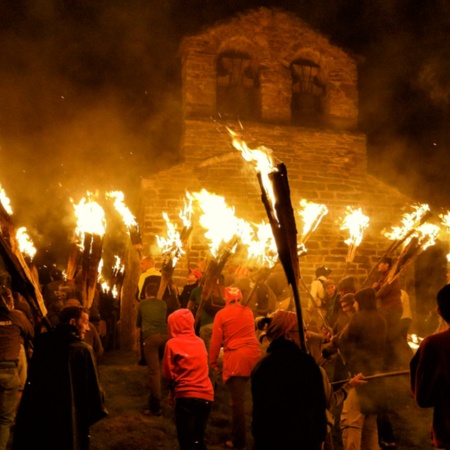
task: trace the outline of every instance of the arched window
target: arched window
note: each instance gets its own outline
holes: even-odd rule
[[[297,59],[291,63],[292,91],[291,110],[293,123],[299,125],[320,125],[323,114],[323,100],[325,93],[325,85],[319,80],[320,66],[312,61],[304,59]]]
[[[248,54],[241,52],[225,52],[219,55],[217,62],[217,81],[216,98],[217,112],[239,118],[256,120],[260,118],[259,83],[258,74],[251,58]]]

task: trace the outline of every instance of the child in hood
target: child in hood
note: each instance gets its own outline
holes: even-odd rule
[[[175,401],[175,415],[178,439],[181,450],[194,448],[195,442],[198,449],[206,450],[206,445],[204,441],[204,435],[214,396],[212,384],[209,377],[208,356],[204,342],[195,334],[193,313],[187,309],[180,309],[168,316],[168,327],[171,338],[166,344],[164,356],[164,375],[169,384],[170,398]]]

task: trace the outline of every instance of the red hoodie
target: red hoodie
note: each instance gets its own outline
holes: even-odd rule
[[[166,344],[164,356],[164,376],[172,385],[174,394],[174,398],[198,398],[210,401],[214,401],[214,393],[211,381],[208,375],[209,371],[208,366],[208,357],[204,342],[194,334],[194,318],[192,312],[187,309],[180,309],[172,313],[168,318],[168,324],[169,332],[172,337]]]

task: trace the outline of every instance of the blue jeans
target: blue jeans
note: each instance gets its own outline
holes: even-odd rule
[[[12,367],[10,368],[0,367],[0,450],[5,450],[9,439],[10,432],[10,428],[14,421],[15,417],[18,398],[18,390],[20,382],[19,380],[17,368]]]

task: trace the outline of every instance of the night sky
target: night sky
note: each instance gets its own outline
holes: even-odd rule
[[[445,1],[307,0],[248,1],[180,0],[147,1],[141,0],[0,0],[0,183],[11,199],[16,226],[26,225],[37,246],[51,250],[52,257],[61,252],[73,227],[70,197],[77,201],[88,191],[123,190],[130,208],[136,208],[139,180],[179,161],[178,142],[180,131],[180,65],[177,54],[180,39],[248,8],[274,5],[296,14],[358,59],[360,82],[360,127],[369,137],[369,171],[419,201],[425,201],[437,206],[450,207],[450,191],[446,187],[449,141],[450,3]]]

